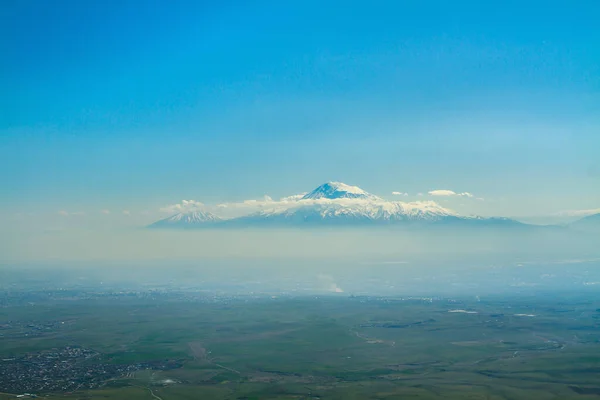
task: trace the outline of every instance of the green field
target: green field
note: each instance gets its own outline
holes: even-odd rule
[[[433,301],[335,296],[316,298],[240,298],[223,301],[191,301],[183,297],[166,300],[123,298],[54,300],[42,303],[12,305],[0,309],[0,355],[3,359],[73,345],[89,348],[101,355],[93,362],[125,364],[159,360],[180,360],[183,366],[173,369],[143,369],[107,380],[99,389],[68,392],[35,393],[55,399],[432,399],[596,399],[600,394],[600,313],[597,299],[558,300],[551,296],[504,299],[471,300],[439,299]],[[26,325],[31,321],[57,324],[41,333],[28,334]],[[0,395],[0,399],[15,398],[16,393]]]

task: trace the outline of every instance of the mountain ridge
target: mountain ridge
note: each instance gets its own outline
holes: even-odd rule
[[[292,227],[307,226],[411,226],[417,225],[476,226],[529,226],[508,218],[491,218],[461,215],[432,201],[401,202],[397,201],[387,201],[360,188],[339,182],[327,182],[302,196],[291,196],[284,199],[295,199],[278,202],[267,203],[262,210],[246,215],[229,219],[223,219],[207,211],[196,208],[178,213],[150,225],[151,228],[179,228],[234,227],[257,227],[280,226]]]
[[[148,226],[148,228],[192,228],[199,225],[217,224],[225,220],[207,211],[195,209],[190,211],[182,212],[177,213],[169,217],[159,220]]]

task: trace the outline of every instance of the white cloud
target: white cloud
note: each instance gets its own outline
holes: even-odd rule
[[[423,193],[418,193],[417,196],[423,196]]]
[[[408,193],[398,192],[399,191],[394,191],[393,190],[392,195],[401,196],[408,196]]]
[[[261,199],[255,199],[245,200],[241,202],[222,203],[215,206],[222,209],[226,208],[233,209],[247,208],[254,209],[260,209],[260,208],[294,204],[301,200],[305,193],[284,197],[277,201],[272,199],[270,196],[266,195]]]
[[[122,213],[124,215],[131,215],[131,212],[128,210],[123,210]]]
[[[110,210],[104,209],[105,210],[101,210],[101,214],[102,213],[106,215],[109,215],[111,213]]]
[[[456,196],[457,194],[456,192],[449,190],[432,190],[434,191],[429,191],[428,194],[434,196]]]
[[[279,200],[282,202],[286,202],[295,201],[299,200],[307,194],[307,192],[303,192],[305,193],[302,193],[290,196],[284,197]]]
[[[60,210],[59,212],[58,210],[58,214],[62,216],[69,216],[69,213],[68,212],[64,210]]]
[[[182,200],[182,202],[177,204],[170,205],[162,208],[159,210],[162,212],[173,214],[192,211],[203,208],[204,204],[200,202],[193,200]]]
[[[458,193],[451,190],[443,189],[441,190],[433,190],[428,192],[429,195],[434,196],[452,197],[456,196],[461,197],[473,198],[475,197],[472,193],[466,192]],[[479,198],[477,199],[483,200],[483,198]]]
[[[243,201],[242,204],[245,205],[251,206],[265,204],[269,204],[274,202],[272,198],[268,195],[264,195],[262,199],[252,199]],[[227,203],[230,204],[232,203]]]

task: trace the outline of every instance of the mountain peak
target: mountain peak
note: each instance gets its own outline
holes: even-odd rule
[[[194,211],[181,212],[156,222],[149,226],[159,228],[170,227],[189,228],[204,225],[215,223],[222,221],[221,218],[209,212],[200,210],[192,210]]]
[[[357,186],[353,186],[340,182],[335,182],[328,182],[321,185],[312,191],[303,196],[302,199],[309,199],[313,200],[320,199],[360,199],[379,200],[380,198],[365,191]]]

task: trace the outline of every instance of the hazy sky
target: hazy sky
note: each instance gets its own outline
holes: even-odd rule
[[[258,198],[266,194],[276,198],[310,190],[324,182],[337,179],[391,199],[393,191],[407,192],[411,201],[432,190],[444,189],[471,193],[486,200],[448,198],[443,204],[460,211],[488,215],[549,215],[562,210],[600,209],[600,1],[398,1],[378,2],[256,1],[252,2],[23,0],[5,2],[0,8],[0,210],[7,235],[25,225],[57,226],[61,211],[80,213],[81,224],[103,228],[130,216],[134,227],[155,219],[160,208],[188,198],[210,203]]]

